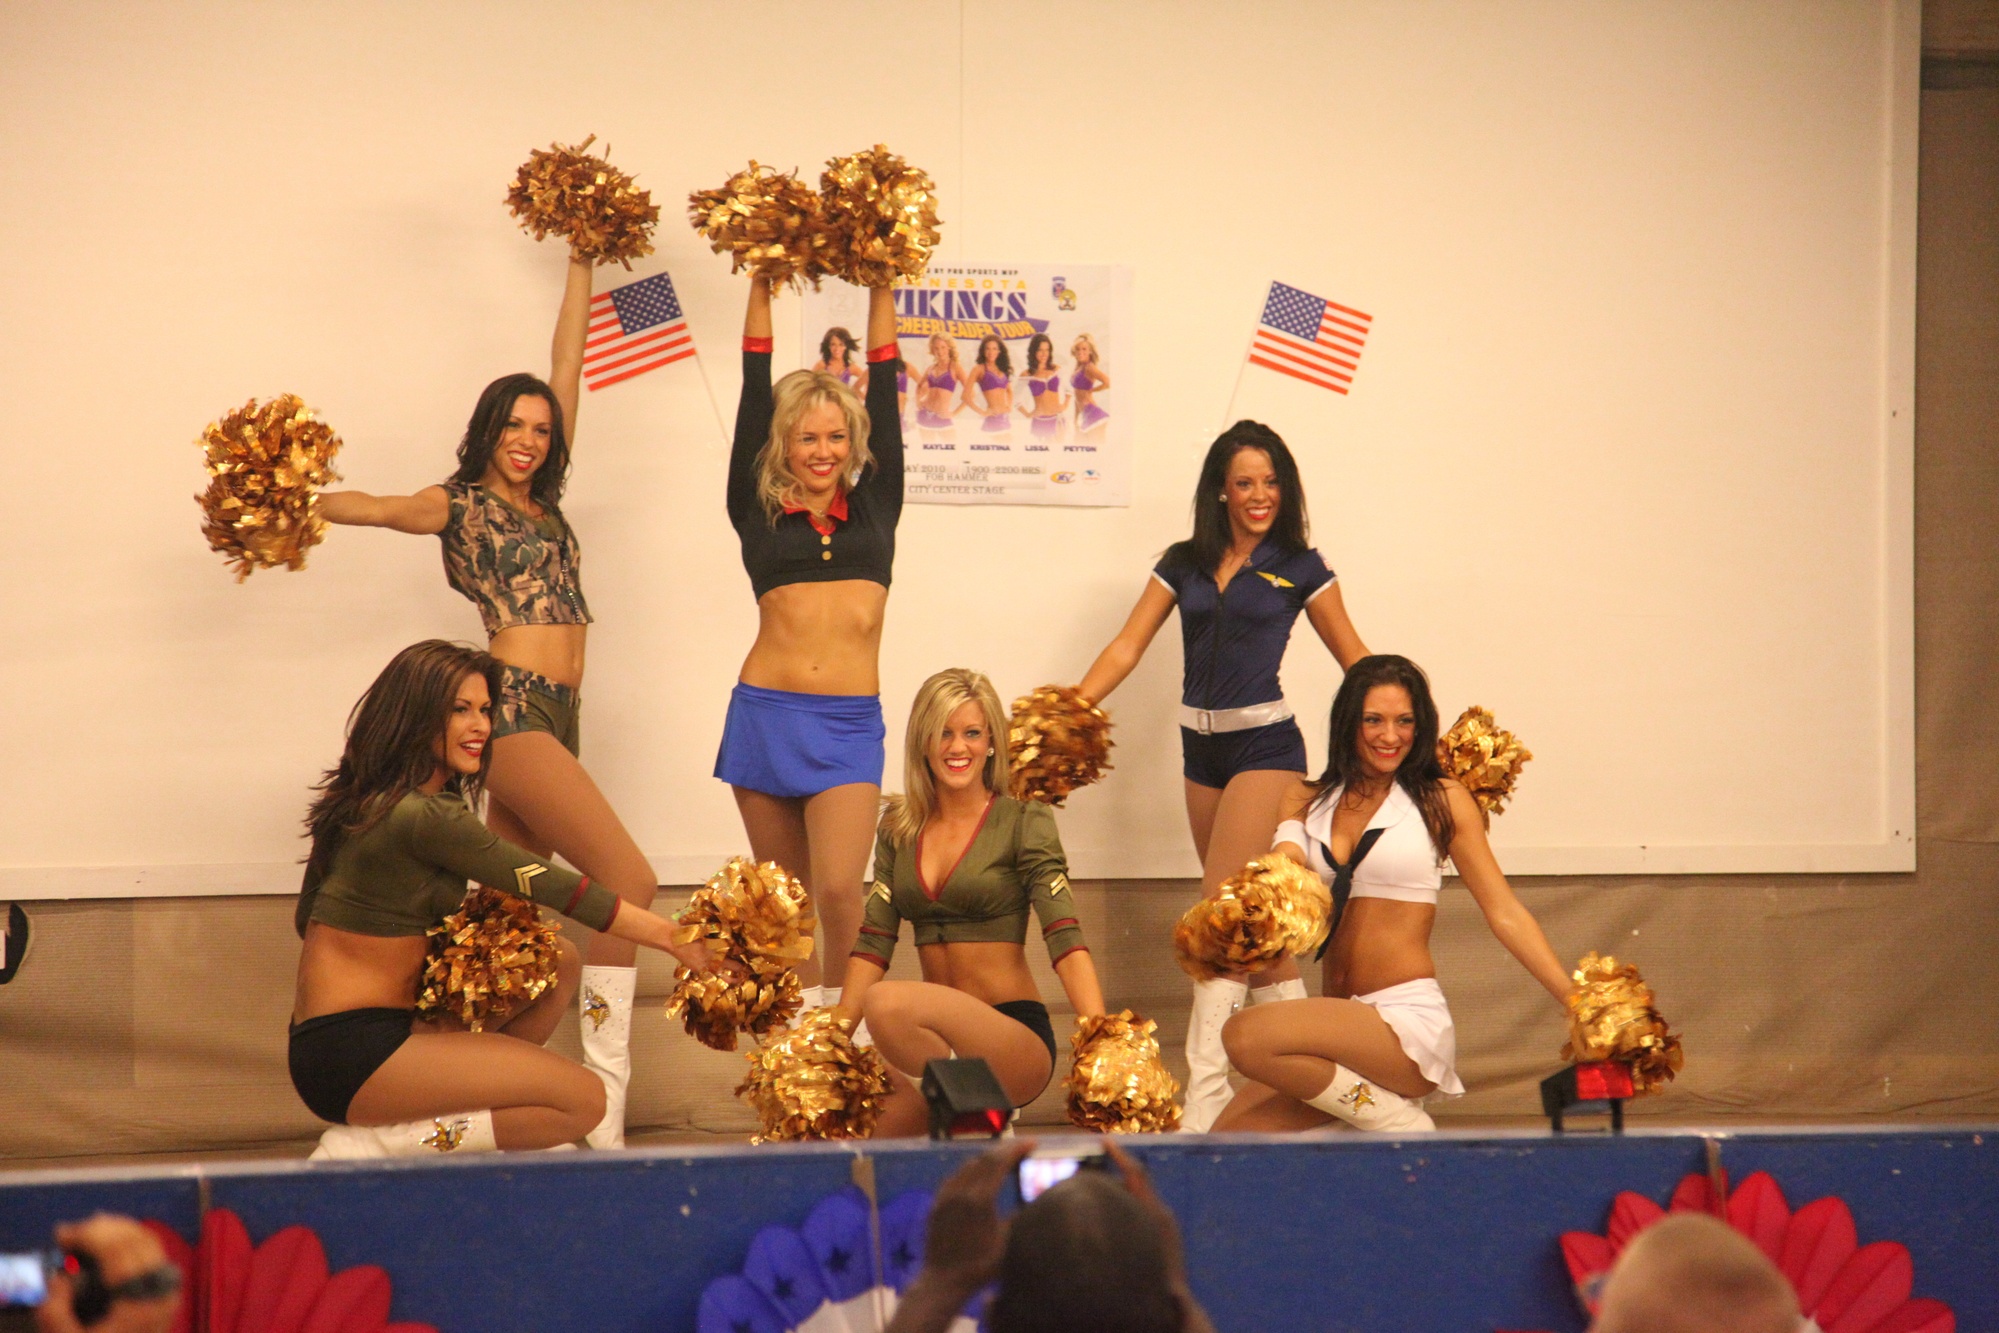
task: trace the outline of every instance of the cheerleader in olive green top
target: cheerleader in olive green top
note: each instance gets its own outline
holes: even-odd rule
[[[492,1032],[473,1033],[415,1019],[414,1009],[428,951],[426,930],[460,906],[469,880],[519,893],[595,931],[665,951],[697,970],[712,963],[705,945],[675,945],[670,924],[573,872],[498,837],[471,810],[487,773],[492,705],[503,670],[497,659],[468,647],[431,639],[406,649],[389,664],[355,709],[341,763],[328,773],[306,821],[313,841],[295,921],[303,940],[288,1049],[291,1078],[309,1109],[333,1123],[315,1157],[382,1157],[436,1151],[546,1147],[575,1142],[604,1117],[606,1087],[592,1071],[541,1048],[577,990],[580,965],[577,948],[560,940],[556,984]]]
[[[865,1018],[877,1048],[899,1076],[875,1133],[879,1137],[916,1136],[926,1131],[927,1109],[914,1083],[927,1061],[955,1055],[985,1059],[1017,1107],[1033,1101],[1052,1077],[1057,1051],[1051,1020],[1027,967],[1024,944],[1030,907],[1076,1016],[1102,1015],[1104,1004],[1094,964],[1083,942],[1051,809],[1007,797],[1006,717],[991,683],[978,672],[952,668],[926,680],[911,710],[905,749],[906,794],[888,799],[879,829],[873,880],[857,945],[849,961],[839,1008],[848,1019]],[[914,925],[924,981],[882,981],[905,919]]]

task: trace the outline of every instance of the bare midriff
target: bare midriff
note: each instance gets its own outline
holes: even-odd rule
[[[584,673],[588,626],[583,624],[532,624],[505,627],[491,638],[489,652],[505,664],[534,672],[560,684],[580,689]]]
[[[741,683],[758,688],[821,695],[875,695],[879,693],[879,655],[888,589],[873,581],[856,579],[785,585],[768,591],[759,601],[759,632],[739,675]]]
[[[1323,962],[1324,993],[1331,998],[1363,995],[1413,980],[1436,976],[1429,941],[1436,913],[1435,905],[1380,898],[1351,898]]]
[[[990,1005],[1022,1000],[1039,1000],[1041,996],[1026,963],[1024,946],[1006,942],[964,942],[923,945],[918,949],[923,980],[951,987]]]
[[[424,935],[389,937],[364,935],[313,922],[307,926],[298,969],[293,1022],[299,1022],[329,1014],[364,1008],[414,1008],[429,943]]]

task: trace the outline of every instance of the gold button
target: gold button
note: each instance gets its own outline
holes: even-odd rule
[[[831,534],[822,534],[822,545],[826,546],[830,546],[831,538]]]
[[[822,560],[826,560],[830,561],[831,557],[830,551],[822,552]]]

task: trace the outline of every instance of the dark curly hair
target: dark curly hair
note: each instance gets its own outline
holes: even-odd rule
[[[458,466],[451,480],[462,483],[478,483],[485,475],[519,397],[540,397],[548,403],[551,417],[549,449],[530,486],[530,495],[540,506],[557,507],[566,485],[569,462],[569,449],[561,407],[552,388],[540,378],[524,372],[501,377],[487,386],[478,399],[457,452]]]
[[[1415,727],[1411,746],[1393,777],[1416,804],[1440,859],[1447,855],[1456,832],[1443,784],[1444,776],[1437,752],[1439,717],[1427,679],[1420,667],[1405,657],[1383,654],[1364,657],[1348,668],[1330,709],[1327,765],[1314,784],[1313,807],[1333,797],[1334,792],[1366,771],[1360,752],[1360,732],[1367,694],[1378,685],[1400,686],[1410,697]]]
[[[1233,540],[1225,495],[1229,466],[1236,454],[1249,449],[1261,450],[1269,457],[1279,487],[1279,501],[1270,536],[1287,555],[1309,547],[1309,524],[1302,479],[1292,454],[1277,432],[1256,421],[1242,420],[1229,427],[1213,442],[1204,459],[1193,501],[1193,536],[1169,548],[1168,556],[1188,560],[1194,568],[1211,575],[1218,569]]]

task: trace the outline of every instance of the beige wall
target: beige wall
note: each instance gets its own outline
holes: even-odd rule
[[[0,151],[48,170],[0,211],[1,367],[13,389],[0,492],[38,498],[0,525],[0,566],[37,593],[14,606],[0,690],[20,700],[0,787],[0,897],[290,892],[302,791],[337,750],[341,718],[392,651],[422,636],[477,634],[473,610],[442,584],[434,544],[379,532],[338,531],[303,572],[234,583],[197,537],[195,433],[246,396],[298,391],[344,434],[343,471],[363,490],[413,489],[442,475],[476,388],[500,371],[543,364],[562,256],[521,236],[498,199],[529,146],[600,131],[664,206],[659,237],[727,412],[742,289],[680,220],[681,198],[755,156],[790,167],[884,138],[939,177],[947,258],[1131,263],[1139,344],[1118,373],[1139,428],[1133,505],[1104,511],[914,507],[905,518],[882,666],[891,728],[922,677],[951,662],[986,668],[1007,694],[1080,674],[1129,609],[1158,550],[1183,531],[1196,458],[1228,406],[1262,284],[1279,277],[1376,315],[1356,392],[1345,400],[1255,371],[1233,403],[1297,443],[1322,544],[1366,640],[1424,662],[1449,709],[1484,702],[1538,752],[1529,789],[1495,835],[1518,872],[1900,868],[1911,852],[1907,203],[1916,61],[1912,0],[1771,4],[1074,3],[1070,0],[878,0],[839,7],[785,0],[756,9],[631,1],[157,5],[0,5]],[[755,616],[721,509],[722,441],[700,376],[687,365],[586,397],[571,501],[594,611],[585,749],[594,773],[668,880],[702,876],[740,846],[730,797],[708,775],[726,697]],[[1073,801],[1064,834],[1085,877],[1191,874],[1171,721],[1179,677],[1172,629],[1113,702],[1122,726],[1115,779]],[[1632,766],[1628,726],[1692,734],[1729,716],[1727,762],[1696,745],[1649,745],[1641,793],[1605,779]],[[1319,643],[1299,633],[1285,681],[1305,717],[1321,716],[1336,673]]]

